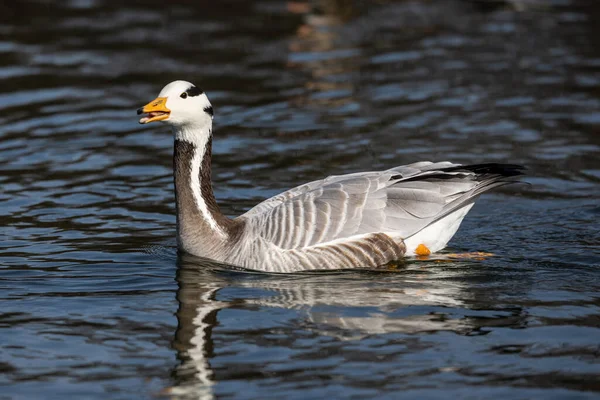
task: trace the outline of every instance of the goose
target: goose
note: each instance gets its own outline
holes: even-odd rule
[[[478,197],[491,189],[515,182],[524,168],[518,165],[492,163],[468,165],[423,161],[379,171],[362,172],[333,176],[298,186],[263,201],[237,218],[229,218],[220,211],[212,189],[211,172],[213,107],[202,90],[190,82],[179,80],[166,84],[156,99],[137,110],[141,125],[159,121],[170,125],[174,135],[173,165],[178,247],[181,251],[229,265],[272,273],[286,273],[313,270],[325,270],[381,267],[405,257],[426,256],[445,247]]]

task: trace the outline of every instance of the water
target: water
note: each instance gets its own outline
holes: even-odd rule
[[[123,5],[97,0],[75,0],[68,2],[6,2],[0,5],[0,217],[0,398],[28,399],[43,398],[362,398],[597,398],[600,394],[600,38],[597,1],[515,1],[510,3],[475,1],[320,2],[240,1],[169,5],[155,0]],[[172,136],[163,125],[138,126],[135,109],[154,98],[163,85],[175,79],[194,81],[208,93],[215,109],[214,178],[217,196],[225,213],[236,216],[263,199],[290,187],[328,175],[383,168],[427,159],[460,162],[514,162],[529,167],[528,186],[511,186],[480,198],[445,253],[481,251],[496,254],[484,259],[406,261],[390,271],[278,276],[229,271],[201,260],[176,255],[171,167]]]

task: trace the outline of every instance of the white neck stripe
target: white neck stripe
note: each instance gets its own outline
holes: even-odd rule
[[[191,169],[190,184],[196,205],[203,219],[208,223],[212,230],[221,236],[226,237],[225,233],[216,221],[208,209],[201,192],[200,172],[203,160],[210,135],[210,126],[206,132],[189,132],[182,129],[175,132],[175,135],[178,140],[184,140],[190,142],[195,145],[194,154],[192,158],[190,167]],[[193,137],[193,141],[187,139]]]

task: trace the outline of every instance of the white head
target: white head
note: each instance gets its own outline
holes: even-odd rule
[[[207,97],[202,90],[191,83],[186,81],[174,81],[165,86],[161,91],[156,99],[152,101],[145,106],[137,110],[138,115],[146,113],[148,115],[141,118],[139,122],[145,124],[156,121],[161,121],[165,122],[173,127],[176,138],[194,143],[205,142],[211,134],[212,127],[213,109]]]

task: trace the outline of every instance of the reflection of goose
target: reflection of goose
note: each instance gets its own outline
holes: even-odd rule
[[[260,310],[261,315],[268,309],[293,311],[298,338],[295,330],[286,331],[286,337],[292,341],[304,337],[307,331],[344,341],[360,339],[372,335],[395,333],[411,334],[444,330],[466,335],[478,328],[477,321],[470,318],[454,318],[413,306],[461,306],[466,291],[459,282],[445,280],[442,272],[435,273],[439,280],[432,279],[432,272],[428,272],[428,279],[419,279],[419,273],[396,273],[371,275],[366,274],[357,278],[356,274],[328,274],[276,276],[232,273],[219,268],[217,264],[182,254],[179,263],[178,279],[179,287],[177,297],[179,302],[178,321],[175,344],[181,364],[175,371],[176,385],[169,392],[182,398],[213,399],[212,390],[217,381],[211,365],[215,353],[227,352],[227,348],[214,349],[214,344],[227,340],[213,332],[213,328],[223,323],[219,311],[229,308],[240,310]],[[218,298],[220,289],[229,287],[241,289],[240,297],[235,296],[236,290],[227,290],[226,300]],[[393,285],[385,285],[382,291],[382,276],[394,280]],[[224,326],[226,337],[231,337],[230,326]],[[239,331],[238,341],[243,339],[244,333]],[[245,289],[256,289],[252,296]]]
[[[176,374],[180,382],[178,386],[170,389],[170,394],[185,396],[191,393],[194,398],[205,400],[213,399],[212,388],[214,384],[213,373],[207,360],[212,354],[212,341],[211,337],[212,329],[216,322],[216,315],[219,310],[228,306],[213,299],[216,293],[221,287],[214,283],[206,283],[201,291],[189,291],[187,286],[180,279],[180,289],[178,293],[179,309],[177,315],[179,322],[174,345],[178,351],[178,356],[182,363],[177,369]],[[192,382],[191,386],[186,382]]]
[[[211,154],[213,109],[205,94],[190,82],[176,81],[166,86],[155,100],[137,111],[146,114],[139,122],[165,121],[172,126],[175,137],[174,166],[179,247],[192,254],[239,266],[271,272],[289,272],[301,270],[377,267],[398,259],[405,255],[426,255],[444,248],[479,195],[491,189],[513,182],[514,177],[521,174],[519,166],[504,164],[457,165],[447,162],[422,162],[381,171],[335,176],[305,184],[266,200],[238,218],[230,219],[221,213],[215,199],[211,184]]]
[[[399,318],[390,318],[389,314],[409,306],[426,305],[461,305],[455,298],[461,288],[445,284],[443,287],[423,289],[421,285],[412,284],[404,288],[389,288],[383,292],[378,288],[370,290],[364,286],[364,282],[354,282],[343,285],[327,285],[319,284],[318,279],[304,279],[300,282],[292,280],[288,281],[269,282],[268,289],[274,293],[272,297],[256,301],[248,300],[246,304],[256,304],[260,306],[305,310],[307,322],[322,334],[347,339],[358,339],[368,335],[394,332],[411,333],[445,330],[460,332],[468,330],[469,326],[464,321],[453,319],[446,320],[435,314],[427,315],[405,315]],[[349,307],[372,311],[359,316],[344,315],[344,310]],[[246,282],[243,287],[264,287],[266,282]]]

